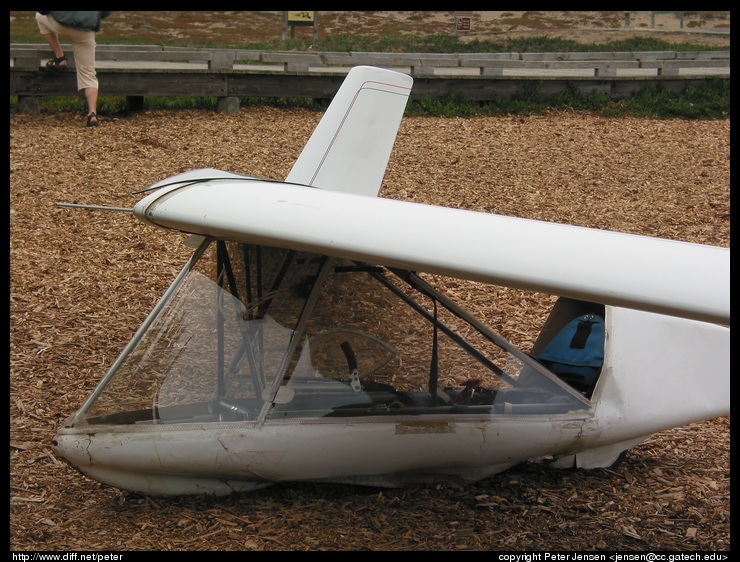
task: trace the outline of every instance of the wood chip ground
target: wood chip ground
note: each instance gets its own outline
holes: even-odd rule
[[[61,208],[57,202],[130,207],[141,197],[134,193],[165,177],[196,168],[211,167],[279,179],[284,178],[321,115],[307,111],[244,107],[238,115],[222,115],[207,111],[147,112],[125,118],[105,118],[98,129],[86,129],[83,115],[10,115],[10,550],[420,550],[713,551],[730,549],[730,418],[710,420],[654,435],[630,452],[623,464],[615,470],[557,471],[532,462],[466,488],[440,487],[388,490],[336,485],[288,484],[226,498],[150,498],[119,491],[83,477],[53,455],[48,445],[57,428],[87,397],[190,255],[181,235],[145,226],[128,213]],[[730,121],[611,119],[566,111],[545,116],[450,119],[411,117],[403,121],[385,178],[381,196],[730,247]],[[520,291],[497,292],[493,299],[477,287],[458,287],[455,296],[525,350],[541,326],[551,299]]]

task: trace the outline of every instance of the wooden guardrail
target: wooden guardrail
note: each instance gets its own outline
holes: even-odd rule
[[[311,97],[331,97],[349,68],[360,65],[371,65],[397,69],[411,74],[422,87],[415,87],[417,96],[436,97],[459,93],[473,99],[484,100],[511,94],[516,89],[500,81],[497,94],[492,89],[495,80],[580,80],[582,88],[604,87],[604,81],[635,81],[656,80],[703,79],[710,75],[730,77],[730,51],[563,52],[557,53],[402,53],[269,51],[230,49],[208,49],[138,45],[97,45],[96,58],[99,74],[105,75],[103,89],[106,94],[126,96],[135,99],[147,95],[180,95],[213,96],[225,99],[222,110],[233,110],[234,98],[240,96]],[[48,46],[40,44],[10,44],[10,94],[19,96],[19,109],[33,112],[34,98],[46,95],[68,95],[76,90],[72,72],[47,72],[44,64],[52,56]],[[70,47],[63,45],[71,69],[74,65],[74,56]],[[485,80],[474,85],[465,80]],[[623,83],[617,90],[625,91]]]

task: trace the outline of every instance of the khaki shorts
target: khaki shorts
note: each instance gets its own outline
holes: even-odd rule
[[[96,47],[95,32],[76,29],[60,24],[50,16],[42,15],[37,12],[36,19],[40,33],[44,35],[52,33],[64,38],[71,42],[76,68],[78,90],[89,88],[98,88],[98,82],[95,67],[95,51]]]

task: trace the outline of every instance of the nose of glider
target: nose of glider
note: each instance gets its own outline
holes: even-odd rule
[[[51,442],[51,449],[56,456],[61,458],[75,468],[79,469],[84,466],[90,464],[90,458],[86,451],[89,444],[89,439],[79,435],[74,436],[57,433]]]

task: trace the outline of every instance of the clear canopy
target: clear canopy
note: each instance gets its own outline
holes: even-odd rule
[[[389,416],[442,416],[559,415],[590,410],[589,399],[436,290],[431,281],[413,272],[277,248],[205,240],[206,249],[190,264],[72,422],[76,425],[236,422],[271,423],[284,419],[359,418],[366,422],[387,421]]]

